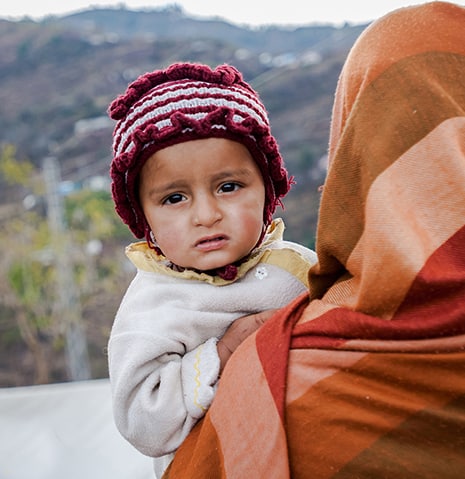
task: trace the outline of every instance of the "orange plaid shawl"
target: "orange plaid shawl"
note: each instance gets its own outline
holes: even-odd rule
[[[329,169],[321,200],[317,238],[318,264],[309,273],[312,302],[303,296],[279,312],[255,335],[244,342],[227,365],[211,409],[183,443],[165,477],[171,479],[257,478],[262,479],[385,478],[464,479],[465,471],[465,9],[449,3],[437,2],[400,9],[372,23],[356,42],[343,69],[336,92],[329,149]]]

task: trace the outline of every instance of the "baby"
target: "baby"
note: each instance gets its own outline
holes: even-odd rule
[[[307,271],[316,261],[315,253],[302,246],[282,239],[284,228],[282,220],[273,218],[274,211],[291,184],[269,124],[267,113],[257,94],[233,66],[223,65],[214,69],[202,64],[181,63],[140,76],[110,107],[110,116],[118,121],[114,131],[114,156],[111,167],[112,191],[117,213],[140,241],[128,246],[126,253],[138,270],[124,297],[116,316],[109,341],[109,369],[116,425],[123,436],[143,453],[155,458],[155,472],[161,475],[170,457],[212,403],[222,369],[233,351],[275,309],[282,307],[307,290]],[[266,314],[257,320],[256,313]]]

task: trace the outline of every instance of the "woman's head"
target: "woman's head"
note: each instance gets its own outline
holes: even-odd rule
[[[310,272],[311,293],[315,298],[329,293],[332,299],[359,311],[389,317],[402,301],[415,278],[431,256],[463,226],[465,215],[465,83],[462,78],[465,67],[465,44],[463,37],[465,22],[465,9],[446,2],[434,2],[424,5],[404,8],[393,12],[370,25],[356,42],[343,68],[336,92],[331,129],[328,172],[321,200],[316,245],[319,265]]]

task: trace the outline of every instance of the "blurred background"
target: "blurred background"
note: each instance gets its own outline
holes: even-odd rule
[[[226,62],[235,65],[259,93],[269,112],[272,128],[295,184],[278,215],[284,218],[287,227],[285,238],[314,247],[319,198],[318,187],[323,183],[326,170],[326,154],[333,97],[341,67],[351,46],[367,24],[387,11],[416,2],[352,2],[326,2],[320,6],[289,2],[230,2],[230,10],[221,10],[220,2],[187,2],[130,6],[108,3],[41,2],[23,5],[20,0],[0,7],[0,238],[2,249],[0,268],[0,428],[5,436],[0,443],[12,442],[9,431],[17,431],[25,417],[39,417],[55,431],[67,422],[50,416],[50,404],[67,404],[68,417],[100,410],[101,424],[108,428],[111,421],[107,375],[106,346],[115,312],[135,272],[124,256],[124,246],[134,240],[114,212],[108,179],[113,123],[106,115],[107,106],[140,74],[179,61],[205,62],[213,66]],[[51,458],[43,473],[18,472],[19,458],[3,476],[0,461],[0,479],[56,477],[51,470],[62,471]],[[75,467],[76,473],[90,477],[106,477],[104,473],[94,475]],[[44,452],[38,445],[34,454],[44,458]],[[3,448],[4,457],[14,457],[9,449]],[[24,403],[24,410],[11,408]],[[113,470],[107,477],[120,477]]]
[[[0,19],[0,236],[3,253],[0,258],[0,274],[4,279],[0,284],[0,387],[20,386],[107,377],[106,344],[114,315],[124,292],[134,272],[124,255],[124,246],[133,240],[129,231],[115,215],[110,195],[109,170],[113,124],[106,114],[108,104],[142,73],[166,66],[174,61],[204,62],[213,65],[228,63],[235,65],[259,93],[269,112],[272,129],[296,184],[285,201],[285,209],[277,212],[287,224],[286,238],[313,247],[319,198],[317,189],[324,179],[331,107],[337,79],[346,54],[365,24],[312,24],[311,11],[307,13],[308,25],[294,27],[275,25],[254,27],[235,24],[219,18],[189,15],[177,4],[152,9],[133,10],[123,6],[90,8],[63,15],[49,15],[39,19],[27,17]]]

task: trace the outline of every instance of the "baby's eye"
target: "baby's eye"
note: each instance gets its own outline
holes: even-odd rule
[[[232,192],[238,190],[241,186],[237,183],[233,182],[229,182],[221,185],[219,189],[220,192],[227,193]]]
[[[185,196],[179,193],[175,193],[170,195],[166,198],[163,200],[163,204],[168,204],[166,205],[175,204],[185,200],[186,199]]]

